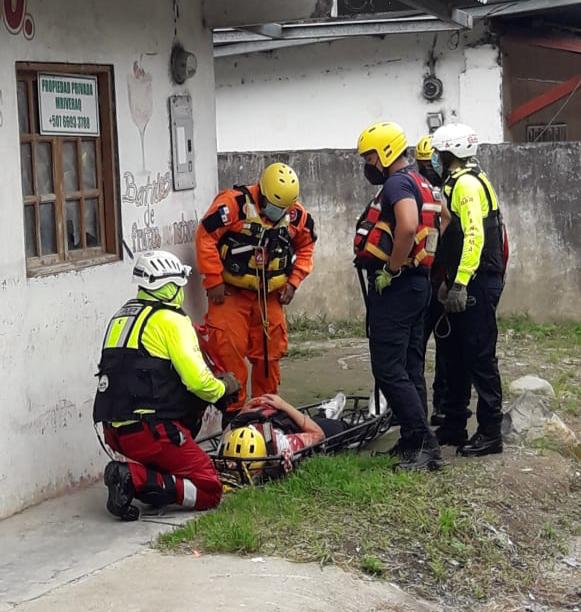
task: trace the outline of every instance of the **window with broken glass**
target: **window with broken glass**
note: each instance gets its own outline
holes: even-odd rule
[[[49,273],[108,262],[119,258],[118,233],[118,215],[115,179],[116,175],[115,161],[114,122],[112,103],[112,76],[109,67],[65,65],[57,71],[55,65],[19,64],[17,68],[17,92],[20,144],[26,261],[29,275]],[[41,135],[39,128],[37,74],[41,71],[60,72],[64,74],[92,74],[98,77],[101,133],[99,137],[67,135],[63,136]]]

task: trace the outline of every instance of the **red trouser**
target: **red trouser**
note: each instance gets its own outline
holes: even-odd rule
[[[217,473],[208,455],[195,443],[189,430],[177,421],[171,421],[173,434],[179,435],[181,444],[179,446],[168,437],[168,432],[163,422],[155,425],[156,436],[148,425],[144,423],[116,428],[106,425],[104,429],[106,442],[114,450],[130,459],[129,467],[137,500],[148,483],[148,470],[162,492],[165,485],[164,475],[174,477],[176,493],[175,499],[168,502],[199,510],[204,510],[218,506],[222,493],[222,486]]]
[[[286,352],[288,347],[287,327],[283,307],[279,300],[279,292],[275,291],[268,296],[268,354],[269,376],[265,376],[265,364],[264,335],[258,292],[245,290],[228,286],[224,304],[216,305],[210,302],[206,321],[208,332],[209,344],[212,350],[219,358],[226,370],[233,372],[242,386],[237,403],[229,406],[230,411],[245,404],[248,373],[246,358],[252,363],[251,389],[253,397],[269,393],[276,393],[280,382],[280,360]]]

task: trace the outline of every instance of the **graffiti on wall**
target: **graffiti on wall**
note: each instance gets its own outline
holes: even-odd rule
[[[183,211],[182,213],[180,221],[176,221],[163,227],[163,244],[170,245],[193,244],[193,242],[198,224],[198,217],[196,212],[193,219],[185,219]]]
[[[138,185],[133,172],[125,172],[123,176],[123,191],[122,200],[124,204],[132,205],[143,210],[143,219],[132,223],[131,239],[133,252],[139,252],[147,250],[161,248],[161,232],[156,223],[156,213],[155,206],[164,201],[169,195],[171,191],[171,174],[168,170],[164,175],[158,172],[154,181],[148,174],[146,182]]]
[[[132,68],[127,77],[127,81],[129,106],[132,119],[139,132],[141,148],[142,163],[141,174],[147,174],[145,155],[145,132],[153,114],[153,98],[152,77],[150,73],[146,72],[142,66],[143,55],[139,60],[134,61]]]
[[[144,213],[142,217],[133,222],[131,229],[131,249],[135,253],[167,246],[189,244],[193,242],[198,222],[197,214],[188,219],[182,211],[180,220],[171,222],[160,227],[156,212],[156,207],[167,199],[172,190],[171,172],[157,173],[154,180],[148,175],[145,182],[138,183],[133,173],[128,171],[123,174],[122,200],[124,204],[133,206]]]
[[[33,17],[27,10],[27,0],[0,0],[0,19],[10,34],[16,35],[23,34],[26,39],[30,40],[34,37],[35,31],[35,25]]]

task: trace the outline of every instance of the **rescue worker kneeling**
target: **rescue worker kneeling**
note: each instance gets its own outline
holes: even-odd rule
[[[273,163],[262,172],[258,185],[235,186],[218,194],[200,224],[196,234],[196,255],[198,270],[203,275],[209,303],[206,321],[211,349],[226,369],[231,370],[242,385],[239,401],[229,406],[229,412],[237,411],[245,402],[248,372],[246,358],[252,363],[252,396],[276,392],[280,383],[280,361],[289,346],[283,306],[289,304],[301,283],[312,270],[315,235],[313,218],[299,201],[299,180],[293,169],[282,163]]]
[[[317,416],[312,418],[308,415],[301,412],[277,395],[269,394],[253,399],[245,405],[224,432],[218,455],[226,458],[249,459],[271,457],[280,455],[290,460],[293,454],[303,449],[321,442],[326,438],[340,433],[349,428],[348,424],[340,420],[342,406],[330,418]],[[254,418],[254,414],[266,410],[275,411],[271,421],[264,422],[259,418]],[[263,462],[258,461],[250,464],[249,469],[256,470],[262,468]]]
[[[105,470],[105,483],[110,491],[106,507],[114,515],[124,520],[135,520],[140,516],[137,507],[131,504],[134,497],[144,503],[159,507],[171,504],[202,510],[215,507],[221,499],[222,486],[210,459],[194,441],[204,411],[208,404],[217,404],[222,409],[241,387],[232,374],[226,373],[221,380],[213,375],[204,361],[191,321],[181,308],[184,297],[184,288],[192,268],[183,265],[175,255],[163,251],[142,253],[133,268],[133,281],[139,285],[138,297],[127,302],[112,319],[107,329],[98,373],[99,381],[94,406],[94,421],[103,423],[105,441],[114,450],[131,459],[129,463],[110,461]]]

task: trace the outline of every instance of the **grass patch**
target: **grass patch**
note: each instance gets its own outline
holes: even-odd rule
[[[364,555],[361,560],[360,569],[365,573],[369,575],[379,577],[384,575],[386,570],[385,564],[377,557],[373,555]]]
[[[315,456],[285,479],[259,488],[247,488],[228,495],[220,508],[171,533],[160,536],[159,546],[165,550],[199,549],[209,552],[227,552],[273,554],[299,561],[313,561],[322,564],[334,563],[393,580],[425,597],[454,598],[454,602],[469,605],[498,591],[513,592],[533,587],[538,576],[538,563],[559,553],[559,540],[554,532],[558,512],[569,513],[571,508],[556,499],[551,506],[551,494],[539,501],[539,518],[527,514],[521,529],[510,530],[505,521],[507,510],[520,506],[511,487],[499,488],[498,465],[474,462],[464,462],[436,474],[394,472],[388,458],[344,454],[333,457]],[[536,503],[527,498],[527,509]]]
[[[535,340],[535,345],[539,348],[570,348],[572,347],[581,348],[581,323],[577,322],[561,322],[537,323],[533,321],[527,315],[518,315],[520,316],[505,317],[499,318],[499,331],[503,334],[516,339]]]
[[[285,356],[286,359],[308,359],[320,356],[323,352],[322,350],[310,348],[311,347],[302,347],[299,345],[291,345],[288,350]]]
[[[337,338],[365,337],[365,322],[363,318],[359,318],[338,320],[329,320],[326,315],[317,315],[313,317],[307,315],[303,313],[296,313],[288,317],[288,330],[291,337],[294,341],[315,340],[321,340]]]

